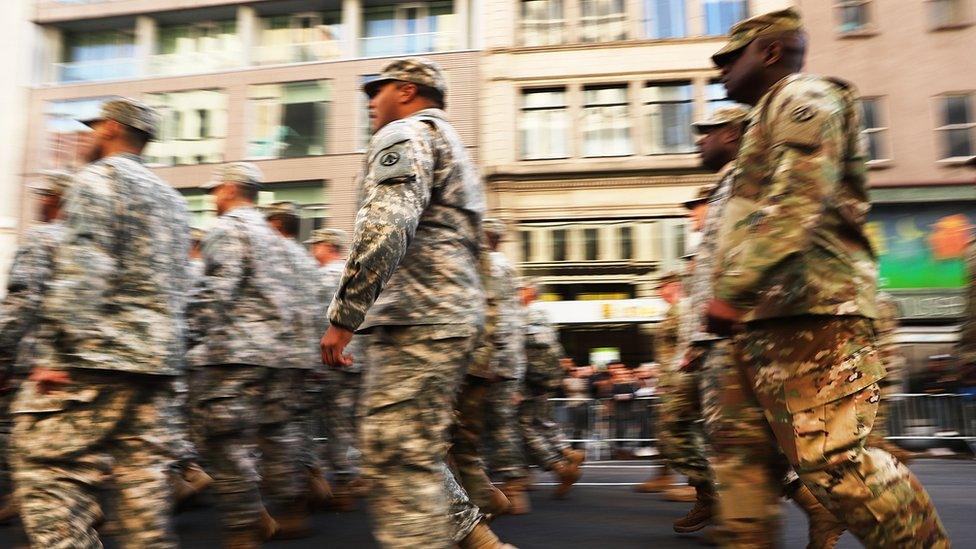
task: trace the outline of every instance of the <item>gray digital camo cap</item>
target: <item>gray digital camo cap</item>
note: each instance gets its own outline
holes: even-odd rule
[[[301,210],[301,206],[292,201],[277,201],[270,204],[264,208],[265,217],[269,219],[278,216],[284,216],[299,217]]]
[[[447,97],[447,85],[442,71],[436,63],[425,58],[413,57],[393,61],[384,68],[380,75],[364,84],[362,89],[370,96],[374,95],[384,83],[395,81],[408,82],[428,87],[437,90],[443,97]]]
[[[327,228],[321,228],[313,231],[309,239],[303,242],[310,245],[323,243],[332,245],[341,248],[345,247],[347,243],[347,233],[341,229]]]
[[[156,138],[160,122],[160,116],[156,110],[142,102],[131,98],[117,98],[104,103],[98,116],[94,118],[79,121],[90,127],[97,122],[104,120],[112,120],[146,133],[152,138]]]
[[[28,187],[32,192],[41,195],[64,196],[71,184],[72,178],[72,174],[62,170],[45,170],[40,173],[42,180]]]
[[[234,162],[216,169],[213,176],[212,180],[202,185],[201,188],[208,191],[212,190],[226,182],[231,182],[253,187],[261,188],[264,179],[263,174],[259,168],[252,163],[244,162]]]

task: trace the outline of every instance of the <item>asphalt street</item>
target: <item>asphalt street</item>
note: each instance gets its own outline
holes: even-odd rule
[[[679,536],[672,533],[670,523],[682,516],[691,504],[665,502],[659,495],[635,493],[632,487],[655,472],[656,465],[645,461],[587,463],[583,478],[568,501],[551,500],[552,482],[543,474],[536,474],[537,488],[531,494],[533,513],[524,516],[499,518],[492,526],[504,540],[522,549],[565,548],[692,548],[705,546],[697,535]],[[976,547],[976,528],[972,523],[976,508],[976,460],[920,460],[911,466],[929,491],[953,539],[955,547]],[[370,534],[370,520],[363,509],[357,512],[344,514],[325,512],[314,516],[316,536],[311,539],[266,544],[270,548],[346,548],[365,549],[377,547]],[[201,507],[177,516],[176,525],[183,548],[213,549],[219,546],[216,518],[211,508]],[[806,547],[806,522],[800,511],[791,505],[784,503],[785,523],[783,547]],[[14,547],[23,542],[16,526],[0,529],[0,547]],[[838,547],[844,548],[861,547],[853,537],[846,534]],[[117,546],[106,539],[108,547]]]

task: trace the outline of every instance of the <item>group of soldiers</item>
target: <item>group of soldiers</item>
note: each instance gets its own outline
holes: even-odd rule
[[[396,548],[503,548],[488,522],[498,514],[528,512],[529,463],[553,471],[562,497],[580,477],[583,455],[560,441],[548,400],[560,383],[562,350],[550,321],[533,303],[540,291],[530,280],[519,279],[499,248],[505,224],[485,218],[486,202],[480,176],[445,113],[448,88],[437,64],[416,58],[394,61],[365,86],[374,133],[365,157],[354,235],[317,229],[305,249],[297,241],[301,213],[292,202],[257,208],[263,174],[248,162],[224,165],[204,188],[213,196],[219,218],[194,245],[182,197],[144,166],[140,154],[159,128],[156,112],[136,100],[110,100],[93,121],[90,163],[72,175],[52,175],[42,194],[44,225],[31,231],[15,263],[0,325],[0,360],[22,380],[6,393],[12,425],[6,456],[13,470],[14,502],[34,548],[99,548],[100,487],[111,484],[111,514],[124,546],[176,547],[171,521],[174,488],[192,492],[209,484],[220,519],[222,544],[231,548],[258,547],[265,539],[307,536],[309,501],[329,498],[316,434],[325,433],[337,507],[350,509],[355,495],[365,493],[379,545]],[[674,278],[664,278],[661,294],[674,303],[663,359],[662,449],[670,468],[688,476],[697,504],[674,528],[689,533],[714,522],[717,540],[730,548],[776,546],[780,496],[787,494],[810,514],[812,547],[831,547],[846,528],[869,547],[948,547],[948,537],[927,494],[906,466],[871,440],[886,370],[879,352],[876,259],[863,229],[868,206],[854,87],[843,81],[801,74],[806,44],[799,16],[793,9],[756,16],[732,27],[728,43],[712,57],[731,98],[752,108],[725,108],[696,125],[704,166],[720,173],[720,183],[688,204],[702,234],[683,298]]]

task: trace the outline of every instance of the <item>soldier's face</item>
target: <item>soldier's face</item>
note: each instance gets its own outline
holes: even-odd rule
[[[759,40],[755,40],[728,59],[726,63],[720,68],[721,80],[725,87],[729,98],[741,103],[755,105],[764,90],[759,90],[759,85],[764,67],[761,45]]]
[[[230,209],[230,207],[235,201],[237,197],[237,187],[235,183],[226,182],[214,188],[211,192],[218,215],[222,215]]]
[[[84,157],[87,162],[94,162],[104,157],[105,145],[109,139],[109,125],[106,120],[101,120],[92,124],[88,140],[88,148],[84,153]]]
[[[396,82],[389,82],[384,84],[370,97],[369,104],[369,116],[373,133],[378,131],[388,124],[400,118],[398,115],[400,85]]]
[[[709,129],[697,139],[696,144],[700,154],[703,166],[712,171],[717,171],[736,158],[738,146],[737,136],[733,136],[731,129],[727,125]]]

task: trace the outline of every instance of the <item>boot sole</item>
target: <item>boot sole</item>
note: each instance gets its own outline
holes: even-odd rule
[[[691,526],[685,526],[681,527],[672,525],[674,532],[681,534],[693,533],[701,530],[705,528],[711,524],[713,520],[709,519]]]

